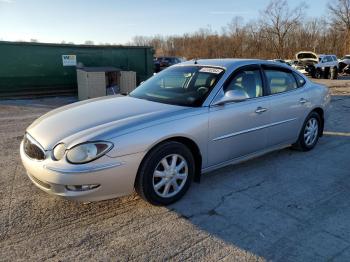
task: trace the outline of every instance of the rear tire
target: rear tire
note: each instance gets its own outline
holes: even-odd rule
[[[143,199],[154,205],[168,205],[173,203],[180,199],[187,192],[195,173],[195,163],[194,158],[190,150],[184,145],[178,142],[170,141],[157,146],[147,154],[140,167],[135,182],[135,190]]]
[[[297,141],[292,147],[299,150],[304,151],[308,151],[313,149],[316,145],[320,136],[321,132],[321,119],[318,113],[317,113],[313,111],[308,116],[304,122]]]
[[[312,66],[309,70],[309,72],[311,76],[311,78],[316,78],[315,75],[315,68],[313,67]]]
[[[330,68],[325,68],[323,75],[323,78],[326,79],[331,79],[331,72]]]

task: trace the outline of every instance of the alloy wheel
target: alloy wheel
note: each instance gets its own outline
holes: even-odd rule
[[[304,141],[307,146],[312,146],[316,140],[318,136],[319,128],[317,119],[314,118],[310,118],[307,123],[304,130]]]
[[[169,198],[174,196],[181,191],[185,184],[187,180],[188,176],[188,164],[184,157],[178,154],[172,154],[167,156],[160,160],[155,169],[153,175],[153,188],[157,195],[163,198]]]

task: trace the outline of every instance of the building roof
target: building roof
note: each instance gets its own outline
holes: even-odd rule
[[[0,44],[10,44],[14,45],[31,46],[35,46],[56,47],[68,47],[91,48],[103,48],[108,49],[115,48],[119,48],[124,49],[122,48],[129,49],[145,49],[145,48],[149,49],[153,49],[153,47],[151,46],[137,46],[117,45],[98,45],[74,44],[63,43],[65,44],[59,43],[51,43],[35,42],[15,41],[0,41]]]
[[[102,67],[83,67],[77,68],[77,69],[87,72],[111,72],[122,71],[121,69],[113,67],[109,67],[106,66]]]

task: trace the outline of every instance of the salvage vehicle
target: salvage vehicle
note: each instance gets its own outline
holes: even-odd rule
[[[268,60],[271,61],[276,62],[284,64],[291,66],[291,63],[289,61],[281,59],[274,59],[272,60]]]
[[[29,177],[36,186],[48,193],[74,200],[87,201],[94,201],[118,197],[132,193],[134,189],[144,199],[155,205],[168,205],[180,199],[188,189],[193,180],[199,182],[201,175],[221,167],[249,159],[277,149],[291,146],[306,151],[313,149],[322,135],[330,99],[328,87],[314,83],[287,65],[261,60],[209,59],[185,62],[171,67],[155,75],[143,83],[127,96],[109,96],[87,100],[67,105],[54,110],[35,120],[27,129],[20,147],[21,159]]]
[[[185,59],[180,57],[172,57],[162,56],[154,59],[154,67],[155,73],[157,73],[162,70],[168,67],[185,61]]]
[[[318,79],[322,78],[337,79],[339,70],[339,67],[337,57],[334,55],[318,55],[313,52],[303,51],[296,54],[297,62],[292,66],[300,72],[304,74],[307,74],[314,78],[318,78]]]
[[[339,72],[341,73],[350,74],[350,55],[346,55],[340,59],[339,60]]]

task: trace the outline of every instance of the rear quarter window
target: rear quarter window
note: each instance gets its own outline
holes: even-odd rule
[[[297,83],[298,87],[301,87],[305,85],[306,81],[304,78],[297,73],[294,73],[293,71],[293,75],[295,76]]]
[[[298,88],[297,82],[295,78],[291,72],[287,72],[274,69],[264,69],[270,90],[271,95],[272,94],[276,94],[285,92],[293,90],[297,88]]]

